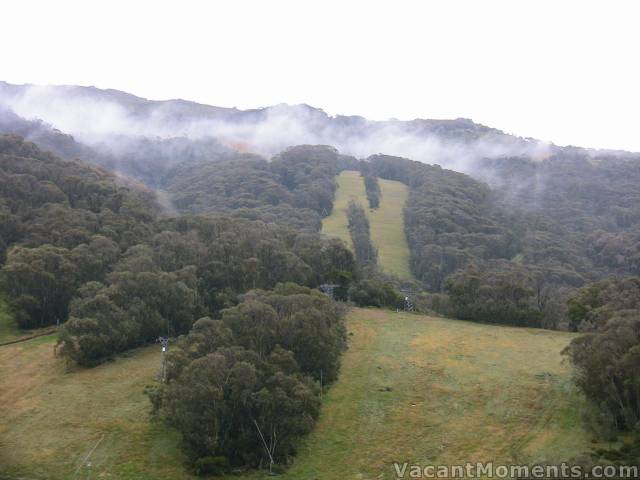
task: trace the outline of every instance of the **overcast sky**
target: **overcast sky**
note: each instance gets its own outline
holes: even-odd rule
[[[182,98],[219,106],[258,107],[281,103],[307,103],[333,114],[358,114],[373,119],[451,118],[464,117],[513,133],[565,144],[640,151],[640,27],[640,2],[600,1],[398,1],[218,1],[37,1],[21,0],[2,4],[0,79],[14,83],[91,85],[123,90],[151,99]]]

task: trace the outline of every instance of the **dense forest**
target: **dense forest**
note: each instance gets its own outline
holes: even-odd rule
[[[486,160],[486,168],[482,174],[488,183],[483,183],[465,175],[401,158],[378,155],[369,158],[370,170],[379,177],[402,181],[410,187],[410,196],[405,209],[405,228],[411,252],[411,270],[429,291],[448,293],[448,300],[437,303],[443,313],[474,320],[555,328],[568,325],[565,304],[572,291],[586,283],[614,274],[638,274],[637,257],[640,251],[637,182],[640,175],[640,162],[623,157],[609,164],[609,158],[588,159],[582,149],[539,162],[527,159]]]
[[[355,264],[352,254],[338,240],[325,240],[315,233],[289,229],[273,223],[218,216],[162,217],[151,192],[119,185],[119,180],[106,172],[76,161],[62,160],[17,137],[1,136],[0,145],[3,267],[0,271],[0,281],[19,324],[25,328],[64,322],[71,314],[72,320],[64,326],[61,336],[62,353],[82,363],[91,363],[112,353],[152,340],[159,334],[172,334],[187,331],[195,318],[234,304],[238,294],[253,288],[270,288],[282,281],[294,281],[303,285],[315,286],[333,277],[352,273]]]
[[[257,218],[319,232],[321,225],[321,218],[331,213],[336,186],[334,176],[346,166],[356,163],[354,158],[340,155],[334,148],[323,146],[297,146],[288,149],[268,161],[256,155],[239,155],[224,161],[186,166],[175,172],[171,181],[167,182],[166,189],[170,194],[174,207],[181,212],[224,212],[247,218]]]
[[[0,278],[19,325],[23,327],[36,327],[64,321],[68,314],[68,304],[78,286],[87,281],[101,279],[117,259],[120,253],[150,236],[157,210],[151,193],[122,186],[109,174],[94,167],[71,161],[63,161],[14,136],[0,136],[0,252],[3,262]]]
[[[89,147],[39,121],[26,121],[6,110],[1,127],[30,137],[68,159],[77,156],[135,177],[151,187],[158,188],[163,207],[174,213],[217,213],[317,232],[322,218],[331,213],[335,188],[334,175],[345,168],[362,171],[370,207],[379,203],[378,177],[402,181],[410,187],[410,197],[405,209],[406,232],[411,252],[411,271],[428,291],[448,296],[435,304],[442,313],[485,321],[495,321],[534,325],[554,328],[567,326],[564,303],[573,289],[611,274],[636,274],[640,252],[634,187],[638,179],[638,163],[628,156],[595,156],[583,149],[553,149],[554,156],[539,162],[524,157],[486,159],[476,168],[479,181],[457,172],[400,158],[376,155],[363,162],[340,154],[332,147],[294,147],[268,160],[256,155],[237,153],[215,142],[183,137],[165,138],[127,137]],[[482,130],[470,121],[416,123],[414,127],[449,137],[470,139],[496,132]],[[468,292],[478,287],[488,308],[480,309],[459,302],[462,284]],[[511,283],[521,290],[515,299],[502,287]],[[519,311],[520,320],[508,321],[514,311]],[[453,277],[455,273],[456,294],[452,291]]]

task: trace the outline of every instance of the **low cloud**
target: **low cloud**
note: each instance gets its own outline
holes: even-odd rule
[[[27,119],[40,119],[90,145],[108,145],[115,152],[123,136],[171,138],[184,137],[193,139],[214,138],[228,147],[270,156],[292,145],[303,144],[325,144],[334,146],[343,153],[361,158],[380,153],[405,157],[473,174],[479,159],[509,156],[525,156],[537,159],[547,158],[555,147],[548,143],[506,135],[499,131],[480,126],[463,119],[448,121],[369,121],[360,117],[332,117],[317,109],[304,105],[279,105],[257,110],[243,111],[210,107],[183,101],[152,102],[120,92],[81,87],[18,86],[0,84],[0,103]]]

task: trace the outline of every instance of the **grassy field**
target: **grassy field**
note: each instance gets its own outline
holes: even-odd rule
[[[0,478],[57,479],[92,478],[133,479],[177,479],[190,478],[184,471],[183,460],[178,448],[178,438],[174,433],[148,421],[149,402],[143,393],[145,385],[152,384],[160,365],[160,355],[157,347],[142,349],[127,357],[123,357],[94,369],[67,372],[62,361],[54,357],[55,335],[50,335],[18,344],[0,347]]]
[[[404,231],[403,212],[403,207],[408,196],[408,188],[400,182],[379,179],[382,194],[379,208],[374,210],[369,209],[363,180],[359,172],[351,171],[343,171],[337,178],[338,186],[333,211],[331,215],[323,220],[323,233],[343,239],[351,247],[351,240],[347,226],[348,225],[345,210],[350,200],[354,199],[364,207],[370,222],[371,236],[373,242],[379,250],[379,263],[383,270],[403,278],[410,278],[409,261],[409,250]]]
[[[376,310],[355,310],[350,319],[351,347],[345,358],[340,380],[329,392],[318,426],[285,479],[396,478],[390,465],[393,461],[449,464],[469,461],[524,462],[556,462],[570,459],[589,450],[589,439],[579,420],[581,404],[570,384],[568,367],[562,363],[559,353],[572,337],[568,334],[538,330],[499,327]]]
[[[54,326],[37,329],[27,330],[20,330],[13,317],[9,313],[5,301],[0,298],[0,346],[6,343],[16,341],[22,339],[41,335],[51,333],[56,330]]]
[[[371,237],[373,242],[379,250],[379,262],[384,270],[401,278],[411,278],[409,267],[409,247],[405,236],[404,225],[403,207],[408,197],[408,187],[401,182],[379,179],[379,183],[382,194],[379,208],[367,211],[371,227]],[[364,205],[367,206],[366,199]]]
[[[340,238],[352,248],[352,243],[348,228],[348,223],[345,210],[350,200],[353,200],[367,207],[367,202],[365,188],[363,180],[359,172],[353,171],[342,171],[336,179],[338,187],[334,201],[334,207],[331,215],[323,219],[322,228],[322,232],[330,236],[334,236]]]
[[[348,317],[350,348],[344,357],[340,380],[327,392],[318,426],[305,442],[294,464],[282,478],[288,480],[393,479],[392,461],[448,463],[487,460],[510,462],[558,462],[575,457],[589,449],[589,439],[579,423],[581,404],[570,384],[568,367],[558,354],[573,336],[566,333],[492,326],[370,309],[355,309]],[[0,347],[0,478],[41,478],[188,479],[174,433],[148,422],[149,404],[143,393],[144,386],[152,383],[161,359],[156,347],[150,347],[94,369],[65,373],[64,363],[53,357],[53,337],[43,337],[20,344]],[[238,478],[245,480],[263,477],[255,474]]]

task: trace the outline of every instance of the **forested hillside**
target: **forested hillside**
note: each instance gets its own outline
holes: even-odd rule
[[[537,263],[569,263],[585,279],[599,278],[611,273],[638,275],[640,269],[640,157],[618,157],[611,155],[589,157],[582,152],[569,150],[538,163],[526,158],[508,158],[484,161],[483,175],[494,189],[499,203],[506,208],[510,206],[525,214],[521,219],[520,229],[528,229],[522,237],[531,253],[525,260]]]
[[[152,158],[156,149],[161,153],[155,163],[134,156],[130,166],[143,169],[134,176],[162,188],[163,207],[179,213],[218,213],[313,232],[321,230],[321,220],[332,212],[336,186],[334,177],[345,168],[362,170],[371,206],[380,205],[376,178],[400,181],[411,189],[404,212],[405,234],[411,250],[410,270],[429,292],[447,294],[429,299],[430,307],[450,315],[483,321],[552,327],[567,325],[564,305],[573,289],[611,274],[637,274],[640,267],[640,241],[637,185],[640,175],[640,163],[633,156],[593,155],[582,149],[563,149],[544,161],[524,157],[484,159],[477,174],[484,182],[461,173],[397,157],[375,155],[364,161],[343,155],[332,147],[302,146],[289,148],[268,161],[260,156],[210,148],[197,149],[195,140],[183,140],[183,150],[173,148],[179,139],[139,140],[147,147],[130,151],[147,151]],[[37,122],[27,122],[27,133],[68,154],[91,154],[93,150]],[[121,162],[128,154],[126,145],[118,155],[91,158],[98,163]],[[11,116],[6,125],[24,125]],[[166,159],[175,154],[176,162]]]
[[[341,155],[334,148],[322,146],[296,146],[288,149],[268,161],[256,155],[239,155],[224,161],[187,166],[175,171],[166,186],[175,208],[181,212],[223,212],[254,219],[258,218],[319,232],[321,218],[331,214],[336,187],[334,177],[345,165],[355,164],[355,159]]]
[[[162,188],[169,178],[174,178],[173,170],[189,164],[214,161],[232,155],[234,151],[223,146],[217,140],[210,138],[193,139],[182,136],[172,136],[167,138],[132,135],[109,136],[108,140],[104,139],[89,144],[78,140],[72,136],[59,130],[39,119],[28,120],[20,117],[10,110],[0,105],[0,133],[15,134],[35,143],[44,150],[48,150],[65,159],[80,159],[108,169],[113,172],[138,180],[152,188]]]
[[[20,325],[32,327],[66,321],[70,308],[74,319],[65,329],[93,336],[99,328],[105,328],[104,345],[93,346],[81,355],[94,360],[119,350],[151,340],[159,333],[177,333],[187,330],[199,314],[234,304],[237,293],[253,288],[269,288],[282,281],[295,281],[304,285],[316,285],[335,272],[353,269],[353,257],[338,241],[323,241],[319,236],[256,221],[218,217],[161,218],[152,192],[120,185],[116,177],[80,162],[62,160],[17,137],[2,136],[0,143],[3,266],[0,275],[3,290]],[[114,326],[120,323],[123,330],[115,339]],[[131,308],[141,309],[142,317],[131,315]],[[76,357],[81,344],[73,343]],[[147,287],[152,283],[156,285],[154,294]],[[96,323],[96,315],[107,317]]]
[[[564,304],[573,289],[611,274],[637,273],[638,237],[636,178],[640,175],[640,162],[632,159],[618,160],[609,164],[604,158],[591,162],[581,153],[568,157],[558,156],[543,162],[519,159],[487,160],[488,165],[504,165],[484,172],[490,184],[480,183],[465,175],[395,157],[375,156],[367,159],[377,176],[403,181],[411,188],[405,212],[405,225],[412,256],[411,267],[413,272],[432,292],[448,292],[448,298],[439,298],[437,308],[459,317],[494,322],[553,327],[564,321]]]
[[[0,136],[0,213],[2,217],[0,244],[3,266],[1,276],[4,291],[11,303],[18,322],[22,327],[35,327],[65,321],[69,302],[77,286],[89,280],[100,279],[115,261],[120,252],[149,237],[157,211],[152,193],[120,185],[113,176],[104,171],[74,161],[64,161],[41,151],[33,144],[24,142],[18,137]]]

